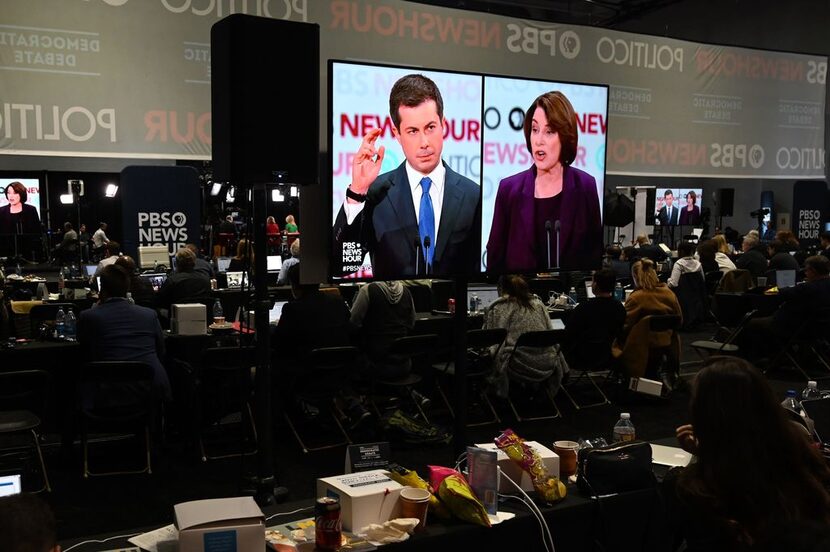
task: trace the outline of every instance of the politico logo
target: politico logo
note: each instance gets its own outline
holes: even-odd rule
[[[761,168],[764,164],[765,154],[763,147],[757,144],[749,146],[745,144],[715,143],[710,144],[710,163],[713,168],[745,168],[748,166],[755,169]]]
[[[782,147],[777,151],[776,158],[777,166],[781,169],[825,169],[825,150],[822,148],[812,148]]]
[[[674,48],[664,44],[619,38],[615,39],[606,36],[599,39],[596,46],[597,57],[601,63],[650,69],[658,69],[664,71],[672,71],[683,72],[684,64],[684,53],[683,48],[679,47]]]

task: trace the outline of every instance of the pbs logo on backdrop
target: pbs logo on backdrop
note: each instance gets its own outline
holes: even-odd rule
[[[562,56],[568,59],[573,59],[578,56],[581,48],[581,42],[579,36],[573,31],[569,30],[561,33],[559,40],[559,49]]]

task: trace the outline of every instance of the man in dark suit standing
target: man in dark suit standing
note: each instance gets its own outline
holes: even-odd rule
[[[679,211],[677,207],[673,206],[673,202],[674,198],[673,193],[669,188],[664,193],[663,201],[664,205],[660,207],[657,213],[657,216],[660,226],[676,226],[678,222]]]
[[[167,374],[160,360],[164,354],[164,342],[161,328],[156,312],[151,309],[132,304],[126,298],[130,280],[129,275],[123,267],[116,265],[107,265],[101,272],[101,287],[98,304],[91,308],[81,312],[78,329],[78,338],[83,350],[85,360],[94,361],[102,360],[139,361],[149,364],[153,369],[153,387],[156,394],[161,397],[170,399],[170,385]],[[108,403],[119,401],[113,397],[106,397]]]
[[[454,172],[442,160],[443,137],[446,129],[441,94],[435,83],[422,75],[413,74],[402,77],[395,83],[390,93],[390,114],[393,124],[392,135],[401,145],[406,161],[395,170],[379,175],[385,151],[385,147],[375,148],[375,144],[382,131],[378,128],[368,131],[352,163],[352,181],[346,193],[347,198],[336,219],[333,230],[336,255],[340,255],[347,242],[359,244],[361,259],[369,252],[374,278],[389,278],[414,275],[448,275],[478,271],[480,264],[480,187],[472,181]]]

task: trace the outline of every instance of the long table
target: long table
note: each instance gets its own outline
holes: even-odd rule
[[[599,501],[581,495],[574,484],[568,484],[568,498],[553,506],[539,506],[548,524],[556,549],[562,551],[595,549],[594,542],[602,543],[606,550],[621,552],[649,550],[654,552],[671,551],[671,536],[667,530],[666,513],[657,487],[602,497]],[[517,514],[514,518],[488,528],[455,521],[446,522],[429,517],[426,529],[413,535],[406,541],[385,546],[381,549],[391,552],[434,550],[506,550],[543,551],[540,528],[536,520],[521,503],[509,498],[500,504],[499,509]],[[313,499],[308,499],[264,508],[266,516],[304,508],[302,512],[272,518],[265,526],[270,527],[313,516]],[[90,543],[73,549],[74,552],[92,552],[115,550],[126,552],[132,549],[127,539],[117,539],[103,543]],[[63,549],[89,539],[102,540],[111,536],[149,531],[157,527],[118,530],[112,533],[65,541],[60,543]]]

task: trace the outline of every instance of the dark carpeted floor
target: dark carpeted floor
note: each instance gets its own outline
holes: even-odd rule
[[[203,498],[234,496],[246,492],[246,475],[255,470],[255,458],[233,458],[202,462],[177,439],[155,445],[153,475],[120,475],[86,479],[82,478],[80,447],[76,445],[71,454],[62,451],[57,443],[46,447],[46,460],[54,491],[42,495],[51,505],[57,517],[59,538],[65,540],[98,533],[120,531],[135,527],[171,523],[173,505],[179,502]],[[555,420],[519,423],[500,405],[503,423],[468,429],[469,444],[491,441],[502,429],[510,427],[527,440],[534,440],[552,448],[553,440],[601,437],[608,438],[621,411],[630,412],[639,439],[652,440],[673,436],[675,427],[687,421],[688,387],[682,387],[665,400],[625,393],[611,394],[613,403],[576,412],[562,392],[556,397],[563,416]],[[290,501],[315,496],[315,478],[343,473],[345,447],[303,454],[284,423],[276,423],[274,448],[278,483],[288,488]],[[407,445],[392,441],[391,452],[394,461],[425,474],[426,464],[454,465],[452,445]],[[113,457],[139,459],[141,452],[134,441],[115,441],[97,444],[105,450],[107,458],[96,458],[111,464]],[[688,345],[692,340],[710,337],[713,328],[705,328],[698,332],[683,334],[683,360],[687,362],[699,359]],[[452,427],[451,419],[436,394],[430,412],[433,422]],[[357,443],[384,439],[386,435],[370,425],[352,435]],[[793,375],[791,380],[773,380],[776,389],[782,396],[788,387],[802,388],[805,382]],[[683,371],[694,371],[694,367],[686,363]]]

